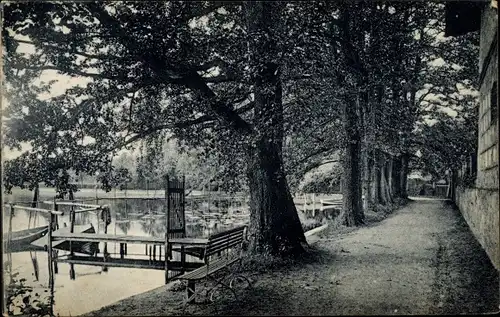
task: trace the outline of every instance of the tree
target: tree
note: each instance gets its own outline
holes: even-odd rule
[[[243,5],[219,2],[159,2],[151,3],[123,2],[97,3],[12,3],[5,7],[5,15],[6,71],[10,91],[25,92],[10,94],[9,123],[6,135],[12,147],[29,141],[34,149],[9,163],[10,170],[25,169],[26,173],[6,179],[12,185],[22,186],[26,182],[57,182],[58,190],[63,191],[69,186],[58,174],[72,168],[78,173],[84,172],[110,176],[113,154],[141,139],[149,140],[153,149],[159,145],[150,140],[164,137],[167,130],[193,147],[201,147],[206,154],[218,156],[228,172],[238,170],[237,166],[245,166],[251,197],[251,225],[254,251],[287,254],[301,252],[305,239],[285,177],[282,156],[283,124],[281,74],[282,61],[274,56],[283,56],[284,31],[269,23],[282,17],[284,5],[251,3]],[[84,76],[93,80],[85,86],[68,89],[64,95],[45,100],[38,98],[41,89],[32,83],[46,69],[73,76]],[[15,51],[21,43],[33,45],[36,51],[27,57]],[[263,35],[255,40],[247,36],[249,31]],[[249,15],[257,18],[255,22],[242,23]],[[270,47],[263,52],[261,44]],[[103,179],[108,189],[111,184]]]

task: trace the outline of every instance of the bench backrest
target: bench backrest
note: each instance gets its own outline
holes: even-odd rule
[[[242,226],[212,235],[209,237],[209,241],[205,250],[205,259],[215,254],[221,254],[223,251],[228,252],[231,248],[241,252],[241,248],[244,241],[244,237],[246,226]]]

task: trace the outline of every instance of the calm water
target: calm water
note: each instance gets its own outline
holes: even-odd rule
[[[125,298],[164,285],[164,271],[121,268],[108,268],[107,272],[103,272],[102,267],[75,265],[76,280],[69,280],[69,264],[58,263],[59,272],[55,277],[55,302],[54,311],[62,316],[76,315],[91,311]],[[131,199],[123,200],[99,199],[97,204],[110,206],[112,221],[107,229],[109,234],[164,237],[165,231],[165,216],[164,201],[160,199],[154,200]],[[192,199],[187,196],[186,215],[186,230],[188,236],[201,237],[248,222],[245,199],[232,199],[225,197],[218,199]],[[12,266],[14,272],[20,272],[19,276],[27,279],[26,283],[33,286],[41,292],[48,287],[48,264],[46,252],[21,252],[12,254]],[[33,227],[42,226],[48,224],[48,217],[43,214],[36,214],[21,210],[15,212],[12,222],[12,231],[18,231]],[[95,213],[76,214],[75,225],[85,225],[92,224],[97,231],[103,233],[104,225]],[[32,193],[28,191],[18,191],[7,197],[5,201],[31,201]],[[129,245],[127,257],[146,258],[144,245]],[[162,192],[133,191],[126,194],[130,197],[147,196],[162,197]],[[43,189],[40,194],[40,200],[50,200],[55,192]],[[76,200],[83,199],[94,205],[95,201],[84,192],[76,195]],[[108,243],[108,253],[120,253],[117,245]],[[65,215],[58,219],[60,227],[69,224],[69,217]],[[36,277],[32,259],[38,262],[39,270],[38,281]],[[3,214],[4,232],[7,232],[8,213]],[[40,207],[50,209],[50,205],[41,204]],[[64,211],[64,207],[60,205],[60,210]],[[103,251],[103,244],[99,247]]]
[[[54,312],[64,316],[82,314],[113,303],[117,301],[164,285],[164,271],[121,268],[109,268],[105,273],[101,267],[91,266],[75,265],[76,280],[69,280],[69,264],[58,263],[59,272],[55,277],[55,301]],[[231,228],[248,222],[247,203],[242,196],[237,197],[216,195],[202,198],[198,196],[186,197],[186,226],[187,236],[196,237],[205,237],[213,233]],[[160,199],[153,200],[135,199],[99,199],[97,204],[110,206],[112,221],[107,229],[109,234],[164,237],[165,232],[165,216],[164,201]],[[27,279],[26,283],[33,286],[41,292],[48,287],[48,264],[46,252],[21,252],[12,254],[12,266],[14,272],[19,272],[21,276]],[[11,223],[13,231],[23,230],[32,227],[47,225],[49,216],[20,210],[15,213]],[[104,232],[104,223],[93,213],[76,214],[76,225],[92,224],[99,233]],[[331,218],[332,213],[300,213],[303,223],[320,222],[327,218]],[[128,245],[128,258],[147,258],[144,245]],[[31,201],[32,193],[28,191],[18,191],[7,197],[4,201]],[[129,191],[127,197],[163,197],[163,192]],[[93,191],[78,192],[75,199],[81,199],[91,204],[97,203]],[[54,194],[53,190],[41,189],[40,200],[50,200]],[[107,248],[113,257],[118,257],[119,249],[118,245],[108,243]],[[68,216],[64,215],[58,219],[60,227],[70,223]],[[3,213],[4,232],[7,232],[8,214]],[[33,261],[38,262],[39,270],[38,280],[36,279]],[[122,192],[108,193],[106,197],[123,196]],[[50,209],[50,205],[40,205],[40,207]],[[106,196],[102,192],[98,196]],[[103,243],[99,248],[103,251]],[[64,212],[64,206],[59,208]],[[60,250],[59,255],[64,253]]]

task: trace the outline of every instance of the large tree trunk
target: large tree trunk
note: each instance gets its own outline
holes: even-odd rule
[[[343,113],[343,129],[346,140],[345,151],[343,158],[343,212],[345,215],[345,222],[347,226],[356,226],[363,223],[364,217],[362,206],[361,152],[360,113],[359,98],[360,92],[357,84],[361,81],[358,75],[354,75],[357,76],[357,83],[348,85],[350,91],[344,94]],[[356,15],[351,14],[352,8],[343,8],[341,11],[341,24],[343,43],[344,43],[342,51],[347,65],[352,68],[359,67],[360,59],[352,57],[357,54],[358,49],[354,44],[356,39],[351,36],[351,23],[355,24]],[[344,77],[339,82],[346,82],[346,77],[339,75],[339,77]]]
[[[383,205],[387,204],[388,199],[387,194],[386,182],[385,177],[386,172],[385,171],[385,160],[384,153],[379,150],[375,150],[376,152],[376,169],[375,173],[376,193],[375,200],[377,204],[381,204]]]
[[[361,107],[362,111],[361,122],[362,120],[363,134],[363,149],[362,153],[363,159],[363,184],[362,188],[363,204],[363,209],[364,211],[372,209],[371,181],[372,173],[372,166],[371,161],[372,151],[371,147],[373,143],[373,135],[372,131],[373,129],[371,117],[372,112],[370,108],[371,102],[370,104],[369,92],[364,92],[361,99],[362,103]]]
[[[375,160],[372,156],[372,158],[369,163],[370,163],[370,185],[371,189],[370,192],[371,198],[370,196],[371,201],[370,203],[371,207],[372,207],[378,203],[378,190],[377,175],[377,171],[375,161]]]
[[[393,194],[395,198],[401,198],[401,156],[396,156],[393,161],[392,178],[393,190]]]
[[[389,199],[388,194],[386,176],[386,166],[384,161],[381,165],[380,170],[380,200],[381,204],[386,205],[389,203]]]
[[[285,177],[282,158],[283,128],[282,90],[280,77],[279,52],[276,45],[273,23],[279,22],[280,11],[282,4],[278,2],[245,2],[245,10],[249,33],[253,35],[249,42],[250,65],[255,71],[253,80],[254,84],[254,127],[255,131],[248,150],[248,165],[247,174],[250,191],[250,224],[249,228],[250,244],[250,251],[257,253],[268,253],[276,255],[289,255],[303,252],[306,241],[296,208]]]
[[[364,197],[363,202],[363,210],[365,211],[371,209],[373,201],[372,194],[372,170],[373,166],[372,165],[372,161],[370,157],[370,151],[366,148],[363,157],[363,163],[364,167],[363,172],[363,193]]]
[[[401,198],[405,198],[404,199],[408,198],[407,190],[407,186],[408,166],[408,154],[404,153],[401,158],[401,171],[400,175],[401,191]]]
[[[362,211],[361,192],[361,182],[359,160],[358,150],[356,149],[356,145],[348,145],[342,161],[344,170],[343,177],[343,211],[345,218],[345,225],[350,226],[356,226],[362,224],[363,222],[364,215]]]
[[[381,202],[381,184],[380,175],[381,177],[380,168],[380,161],[379,156],[380,156],[379,152],[376,148],[374,151],[374,158],[373,179],[373,195],[374,203],[376,204],[380,204]]]
[[[393,163],[393,159],[391,155],[388,155],[388,158],[386,166],[386,174],[387,188],[388,194],[387,192],[389,202],[391,203],[395,202],[393,200],[393,192],[392,175]]]
[[[251,242],[250,250],[257,253],[268,253],[276,255],[288,255],[302,252],[306,241],[293,199],[290,193],[283,169],[283,164],[279,147],[275,142],[269,142],[267,138],[261,138],[255,145],[254,149],[249,152],[249,162],[247,174],[249,182],[250,194],[250,221],[249,234]]]
[[[351,95],[344,100],[346,101],[343,108],[344,121],[344,129],[347,140],[343,160],[343,211],[345,214],[345,224],[348,226],[356,226],[362,224],[364,219],[364,215],[362,207],[361,195],[362,191],[361,170],[361,137],[359,131],[359,123],[357,111],[357,103]]]

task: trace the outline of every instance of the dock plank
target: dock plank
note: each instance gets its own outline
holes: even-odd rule
[[[171,238],[167,241],[171,244],[178,245],[197,246],[204,246],[210,241],[206,238]]]
[[[147,236],[118,235],[106,234],[79,233],[61,233],[55,232],[52,236],[54,240],[78,241],[87,242],[113,242],[120,243],[143,244],[160,245],[164,245],[166,239]]]
[[[142,259],[127,259],[109,258],[104,261],[103,257],[83,256],[73,255],[75,256],[66,256],[57,258],[56,261],[60,263],[65,263],[82,265],[95,266],[120,267],[125,268],[134,268],[145,269],[164,270],[165,268],[165,261],[153,261]],[[186,270],[187,271],[193,270],[204,265],[204,262],[185,262],[184,267],[180,261],[168,261],[168,266],[169,270],[178,271]]]

